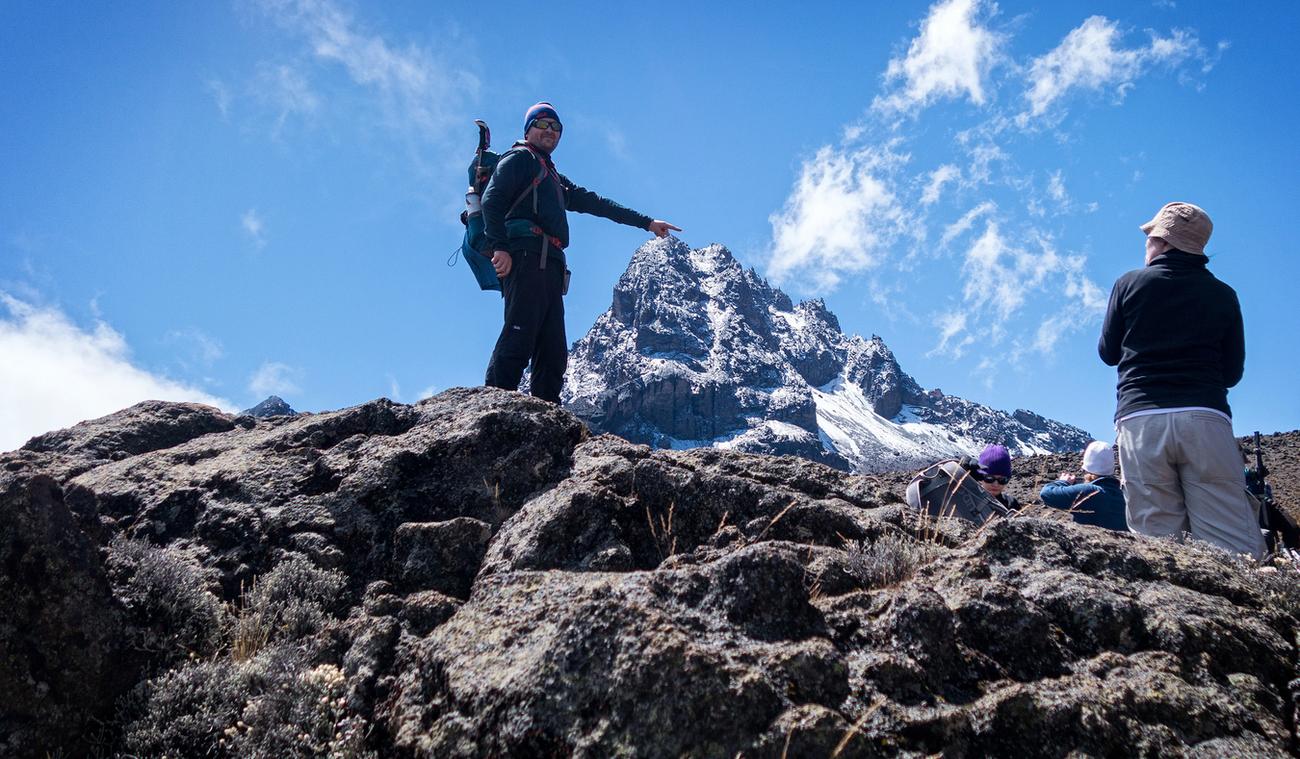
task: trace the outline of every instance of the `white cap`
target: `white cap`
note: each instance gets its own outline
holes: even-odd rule
[[[1083,469],[1090,473],[1103,476],[1114,475],[1115,459],[1112,444],[1101,441],[1092,441],[1086,448],[1083,455]]]

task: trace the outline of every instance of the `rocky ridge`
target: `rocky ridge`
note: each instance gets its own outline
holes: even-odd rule
[[[866,473],[918,466],[938,455],[962,455],[993,441],[1007,445],[1017,455],[1080,449],[1091,439],[1084,431],[1025,410],[1006,413],[922,387],[903,370],[881,337],[846,336],[822,300],[795,303],[752,271],[745,271],[720,244],[693,250],[675,238],[650,241],[637,250],[615,288],[611,306],[573,347],[563,397],[564,405],[598,430],[661,448],[717,447],[752,452],[798,455],[842,469]]]
[[[151,402],[38,438],[0,458],[0,665],[0,755],[275,756],[642,756],[653,757],[1100,756],[1284,756],[1295,750],[1299,593],[1292,568],[1254,566],[1213,550],[1105,532],[1046,515],[999,520],[985,527],[919,520],[879,478],[849,475],[806,460],[714,450],[656,450],[588,430],[574,415],[512,392],[454,389],[409,407],[381,400],[337,412],[256,419],[197,405]]]

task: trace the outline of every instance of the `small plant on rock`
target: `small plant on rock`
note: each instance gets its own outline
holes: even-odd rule
[[[850,542],[846,547],[849,556],[848,571],[867,588],[883,588],[913,577],[917,568],[932,556],[933,546],[913,540],[908,536],[890,532],[873,541]]]

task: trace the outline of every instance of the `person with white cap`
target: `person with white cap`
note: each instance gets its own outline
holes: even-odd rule
[[[1075,472],[1062,472],[1060,478],[1044,486],[1039,493],[1042,502],[1051,507],[1068,511],[1076,522],[1118,531],[1128,531],[1124,495],[1119,481],[1115,474],[1115,457],[1112,444],[1101,441],[1092,441],[1085,449],[1082,462],[1083,482],[1078,482]]]
[[[1116,424],[1120,466],[1129,529],[1143,535],[1181,537],[1185,532],[1233,552],[1260,558],[1266,552],[1257,517],[1248,502],[1227,398],[1228,390],[1239,382],[1244,372],[1245,346],[1241,309],[1235,291],[1208,271],[1205,248],[1214,227],[1207,213],[1197,205],[1177,201],[1163,206],[1141,229],[1147,235],[1145,266],[1120,276],[1111,293],[1097,350],[1105,364],[1118,367]]]

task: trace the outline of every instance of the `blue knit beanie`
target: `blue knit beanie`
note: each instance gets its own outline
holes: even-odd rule
[[[1008,449],[1001,445],[992,444],[985,447],[979,456],[980,474],[1009,477],[1012,475],[1011,458]]]
[[[524,129],[525,134],[532,125],[533,121],[540,118],[549,118],[559,121],[559,117],[551,103],[545,101],[541,101],[533,105],[526,111]]]

